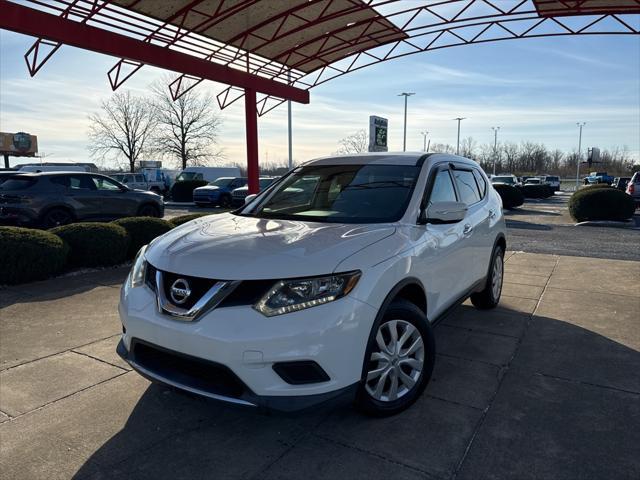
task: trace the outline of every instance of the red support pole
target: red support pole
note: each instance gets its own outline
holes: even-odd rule
[[[252,89],[245,89],[245,108],[246,130],[247,158],[248,186],[248,190],[249,194],[254,194],[259,192],[259,174],[258,151],[258,136],[257,121],[256,98],[256,91]]]

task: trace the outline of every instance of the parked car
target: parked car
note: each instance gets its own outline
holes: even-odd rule
[[[234,207],[243,205],[248,194],[248,185],[247,185],[237,188],[232,191],[232,204]],[[263,190],[272,184],[277,178],[275,177],[259,177],[259,191]]]
[[[541,183],[542,183],[550,187],[555,192],[560,190],[560,178],[557,176],[544,175],[540,177]]]
[[[164,204],[161,196],[151,192],[135,191],[104,175],[80,172],[52,172],[48,173],[30,173],[14,175],[0,184],[0,222],[5,223],[40,226],[49,228],[78,221],[105,220],[129,216],[145,216],[162,217],[164,213]]]
[[[518,183],[518,178],[513,175],[496,175],[491,177],[491,183],[494,184],[505,184],[513,186],[517,186],[519,182]]]
[[[636,203],[636,207],[640,207],[640,172],[635,172],[629,181],[626,187],[626,193],[632,196]]]
[[[615,178],[604,172],[591,172],[589,176],[585,177],[583,181],[585,185],[602,184],[601,183],[611,184]]]
[[[212,182],[221,177],[231,177],[235,178],[241,176],[240,168],[235,167],[187,167],[176,177],[175,181],[198,180],[203,180],[208,182]]]
[[[628,184],[631,179],[631,177],[615,177],[613,183],[612,181],[611,186],[620,190],[625,191],[626,191],[627,184]]]
[[[228,403],[279,410],[296,410],[341,397],[354,400],[363,411],[375,415],[392,415],[410,406],[427,386],[436,357],[432,324],[467,297],[481,310],[496,307],[501,295],[505,247],[505,225],[499,196],[476,162],[448,154],[369,153],[317,159],[295,169],[240,210],[196,219],[174,229],[140,250],[123,288],[119,310],[124,331],[116,352],[145,377]]]
[[[19,173],[18,171],[12,170],[2,170],[4,171],[0,171],[0,184],[6,180],[7,179]]]
[[[117,173],[109,175],[111,178],[125,185],[131,189],[148,190],[160,195],[165,193],[166,189],[165,181],[160,181],[152,182],[147,179],[146,175],[139,173]]]
[[[193,190],[193,200],[197,206],[208,206],[206,205],[220,206],[226,208],[230,207],[232,203],[232,190],[247,185],[247,178],[241,177],[222,177],[202,187],[199,187]]]
[[[529,177],[524,181],[524,185],[538,185],[543,184],[543,182],[540,178],[536,177]]]

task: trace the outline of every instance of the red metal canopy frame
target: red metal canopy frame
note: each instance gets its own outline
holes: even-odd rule
[[[257,115],[263,115],[286,100],[309,103],[309,89],[334,78],[391,59],[442,48],[514,39],[569,35],[640,34],[640,0],[426,0],[419,2],[394,0],[189,0],[24,0],[20,2],[0,0],[0,28],[39,37],[25,55],[30,74],[35,75],[63,43],[121,58],[107,74],[114,91],[146,63],[182,74],[170,86],[172,97],[177,98],[204,80],[212,80],[230,85],[217,98],[223,109],[245,95],[249,184],[251,193],[258,190]]]

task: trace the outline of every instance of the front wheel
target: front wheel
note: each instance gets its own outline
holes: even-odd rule
[[[225,208],[230,208],[232,200],[230,196],[226,195],[223,195],[220,201],[220,207]]]
[[[43,217],[41,222],[43,227],[47,229],[72,223],[74,219],[72,213],[68,210],[64,208],[53,208],[46,213]]]
[[[430,379],[435,358],[435,341],[432,329],[423,312],[413,304],[404,300],[395,300],[387,309],[380,323],[374,327],[376,335],[370,340],[365,356],[365,366],[355,405],[365,413],[374,416],[388,416],[396,414],[404,410],[414,403],[424,390]]]
[[[471,295],[471,301],[474,306],[479,309],[490,309],[495,308],[498,304],[500,299],[503,284],[504,268],[504,252],[501,247],[496,246],[492,256],[491,265],[485,288],[480,292],[475,293]]]

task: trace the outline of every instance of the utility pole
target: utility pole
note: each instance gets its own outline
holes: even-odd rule
[[[423,137],[423,151],[426,152],[428,151],[427,146],[427,137],[429,133],[428,131],[424,131],[420,133]]]
[[[457,142],[456,155],[459,155],[460,139],[460,131],[461,121],[467,118],[465,117],[458,117],[453,119],[453,120],[457,120],[458,124],[457,131]]]
[[[493,172],[494,177],[496,174],[497,153],[497,139],[498,131],[500,130],[500,126],[496,127],[491,127],[494,132],[494,151]]]
[[[407,99],[410,95],[411,96],[416,94],[413,92],[404,92],[398,95],[399,96],[404,96],[404,125],[403,146],[403,151],[406,151],[406,144],[407,122]]]
[[[293,167],[292,152],[292,104],[291,100],[288,100],[288,159],[288,167],[290,171]],[[291,73],[289,70],[288,75],[288,84],[291,85]]]
[[[578,155],[577,162],[576,185],[576,191],[578,190],[579,186],[580,169],[581,159],[581,154],[582,132],[583,128],[586,124],[586,122],[579,122],[575,124],[579,127],[579,136]]]

